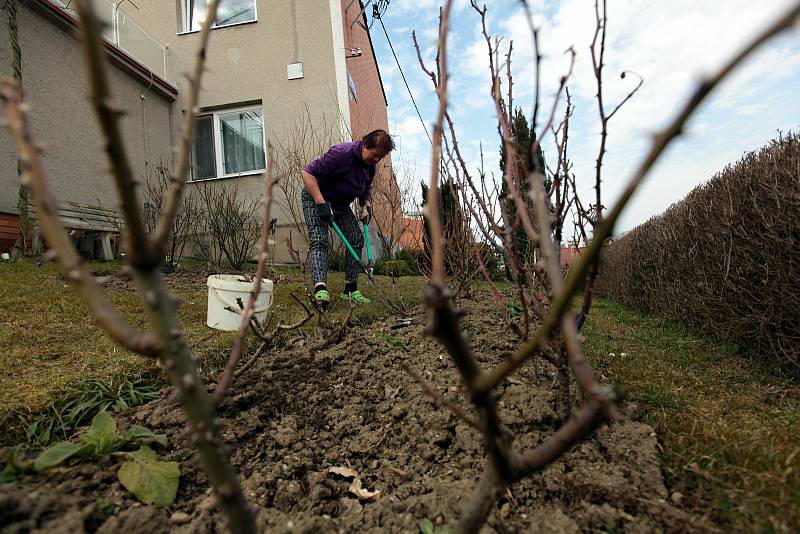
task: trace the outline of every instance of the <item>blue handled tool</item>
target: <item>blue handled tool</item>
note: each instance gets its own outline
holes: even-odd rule
[[[375,286],[373,274],[374,268],[374,261],[372,257],[371,250],[370,239],[367,224],[363,222],[363,226],[366,243],[367,253],[367,266],[363,265],[359,256],[350,244],[335,221],[330,221],[335,231],[339,236],[353,257],[361,266],[368,278],[368,282],[370,286]]]

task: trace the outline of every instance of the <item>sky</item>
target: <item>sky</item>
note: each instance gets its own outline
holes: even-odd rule
[[[639,92],[610,120],[603,174],[604,205],[611,206],[648,149],[653,135],[671,121],[703,75],[714,71],[756,33],[785,11],[793,0],[674,0],[655,2],[648,0],[607,0],[608,16],[603,93],[609,111],[637,84],[636,76],[619,77],[622,71],[634,72],[645,80]],[[783,132],[800,131],[800,31],[796,28],[764,45],[714,92],[690,120],[686,133],[670,146],[629,205],[617,225],[617,233],[628,230],[659,213],[749,151],[756,150]],[[596,160],[601,134],[589,48],[595,29],[594,1],[588,0],[529,0],[542,54],[540,128],[551,112],[559,78],[569,70],[568,48],[572,46],[577,54],[569,86],[575,108],[570,124],[570,154],[582,199],[592,201]],[[472,168],[478,168],[482,145],[485,168],[499,179],[497,119],[491,99],[487,44],[480,32],[480,18],[467,0],[454,0],[448,48],[450,77],[449,110],[455,122],[460,147]],[[429,132],[439,106],[430,80],[420,69],[411,35],[415,29],[427,66],[434,66],[440,0],[390,0],[382,20]],[[430,177],[430,143],[410,98],[379,21],[373,21],[371,35],[388,101],[390,131],[400,142],[392,161],[402,161],[402,168],[427,181]],[[501,38],[502,52],[513,41],[512,69],[514,102],[531,118],[535,92],[532,37],[520,0],[488,0],[488,33]],[[555,164],[556,154],[550,135],[542,138],[547,163]],[[561,99],[558,115],[564,114]]]

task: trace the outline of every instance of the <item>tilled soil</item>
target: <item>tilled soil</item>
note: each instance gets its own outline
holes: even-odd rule
[[[392,319],[351,329],[342,342],[318,352],[308,348],[314,343],[298,340],[281,350],[265,355],[236,381],[221,408],[220,421],[249,502],[256,510],[259,529],[264,532],[419,532],[419,521],[427,517],[437,524],[456,524],[461,508],[474,490],[485,462],[480,435],[461,420],[437,406],[399,366],[402,361],[418,371],[447,398],[469,406],[460,391],[458,375],[443,350],[423,332],[424,316],[421,308],[416,311],[417,325],[391,331]],[[513,486],[494,507],[484,532],[714,532],[712,523],[682,511],[671,503],[660,471],[656,436],[651,427],[635,421],[636,406],[625,404],[618,418],[540,473]],[[118,426],[124,431],[130,424],[142,424],[169,437],[166,459],[181,461],[181,481],[176,502],[168,510],[139,504],[116,480],[117,459],[108,458],[75,464],[23,479],[19,484],[0,487],[0,531],[9,532],[203,533],[224,531],[224,517],[218,509],[185,434],[182,411],[165,398],[118,416]],[[528,364],[501,388],[500,414],[520,449],[533,447],[545,439],[557,425],[550,374],[544,365]],[[496,365],[515,344],[488,311],[490,303],[465,301],[465,330],[485,367]],[[381,492],[370,500],[362,500],[348,490],[353,480],[328,472],[333,466],[355,469],[365,490]]]

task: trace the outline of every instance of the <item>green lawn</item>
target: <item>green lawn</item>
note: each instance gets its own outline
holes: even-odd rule
[[[32,261],[0,262],[0,427],[5,441],[19,437],[23,418],[43,410],[52,396],[80,378],[95,378],[108,381],[141,373],[163,381],[163,375],[152,360],[140,357],[116,346],[92,321],[86,308],[69,285],[56,264],[46,262],[39,268]],[[203,273],[198,273],[193,280],[179,285],[175,291],[184,301],[179,310],[179,318],[188,341],[198,358],[204,378],[215,377],[227,359],[235,333],[213,330],[205,326],[207,299]],[[273,310],[276,321],[291,323],[305,315],[289,294],[295,293],[305,301],[302,277],[295,269],[278,269]],[[142,330],[147,328],[139,299],[134,291],[108,289],[108,297],[128,320]],[[409,304],[419,302],[424,280],[417,276],[398,279],[399,290]],[[365,324],[387,313],[383,306],[374,301],[369,305],[358,307],[353,314],[353,322]],[[122,263],[92,263],[92,270],[98,275],[117,272]],[[332,318],[343,319],[349,311],[347,304],[338,300],[338,293],[333,293],[337,298],[331,313]],[[376,276],[378,287],[387,295],[393,295],[389,278]],[[329,280],[332,290],[340,290],[343,285],[342,273],[332,273]],[[377,291],[364,285],[363,291],[368,297]],[[249,336],[250,345],[255,345],[253,337]]]
[[[671,491],[685,495],[682,505],[712,516],[725,530],[747,532],[788,532],[800,530],[800,385],[773,375],[736,348],[664,321],[632,312],[606,299],[597,299],[584,329],[590,361],[607,380],[624,386],[629,400],[639,404],[639,417],[655,426],[662,449],[663,469]],[[0,427],[7,441],[21,430],[18,416],[42,411],[52,396],[79,378],[116,379],[141,373],[163,381],[163,376],[154,363],[118,348],[91,322],[86,310],[54,264],[46,263],[38,268],[30,261],[0,263]],[[175,290],[185,300],[180,309],[180,320],[206,378],[214,377],[225,362],[234,334],[205,327],[206,295],[202,273]],[[292,322],[303,315],[289,294],[303,295],[301,275],[289,268],[278,270],[273,309],[277,320]],[[120,289],[108,291],[110,300],[139,328],[146,328],[136,293]],[[419,303],[425,280],[417,276],[398,279],[400,290],[408,303]],[[365,325],[387,313],[384,307],[376,302],[356,309],[353,320]],[[120,263],[92,264],[97,274],[117,272]],[[342,286],[342,275],[334,272],[329,281],[334,294]],[[341,320],[349,310],[344,303],[338,303],[331,315]],[[383,294],[391,294],[389,278],[376,277]],[[373,297],[376,290],[363,286],[364,293]],[[391,345],[392,338],[378,340]]]
[[[773,374],[732,346],[715,341],[706,336],[658,319],[637,314],[607,299],[597,299],[585,327],[588,354],[593,365],[611,381],[625,386],[629,399],[641,405],[641,417],[656,428],[663,451],[663,469],[672,490],[684,494],[688,505],[712,516],[725,530],[741,532],[797,532],[800,525],[800,386]]]

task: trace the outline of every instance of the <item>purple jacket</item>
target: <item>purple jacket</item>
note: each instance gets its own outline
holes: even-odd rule
[[[371,188],[376,169],[376,165],[366,165],[361,157],[362,141],[346,142],[334,145],[325,153],[305,166],[303,170],[316,178],[323,197],[337,209],[346,208],[355,198],[359,198],[362,204],[371,198]]]

